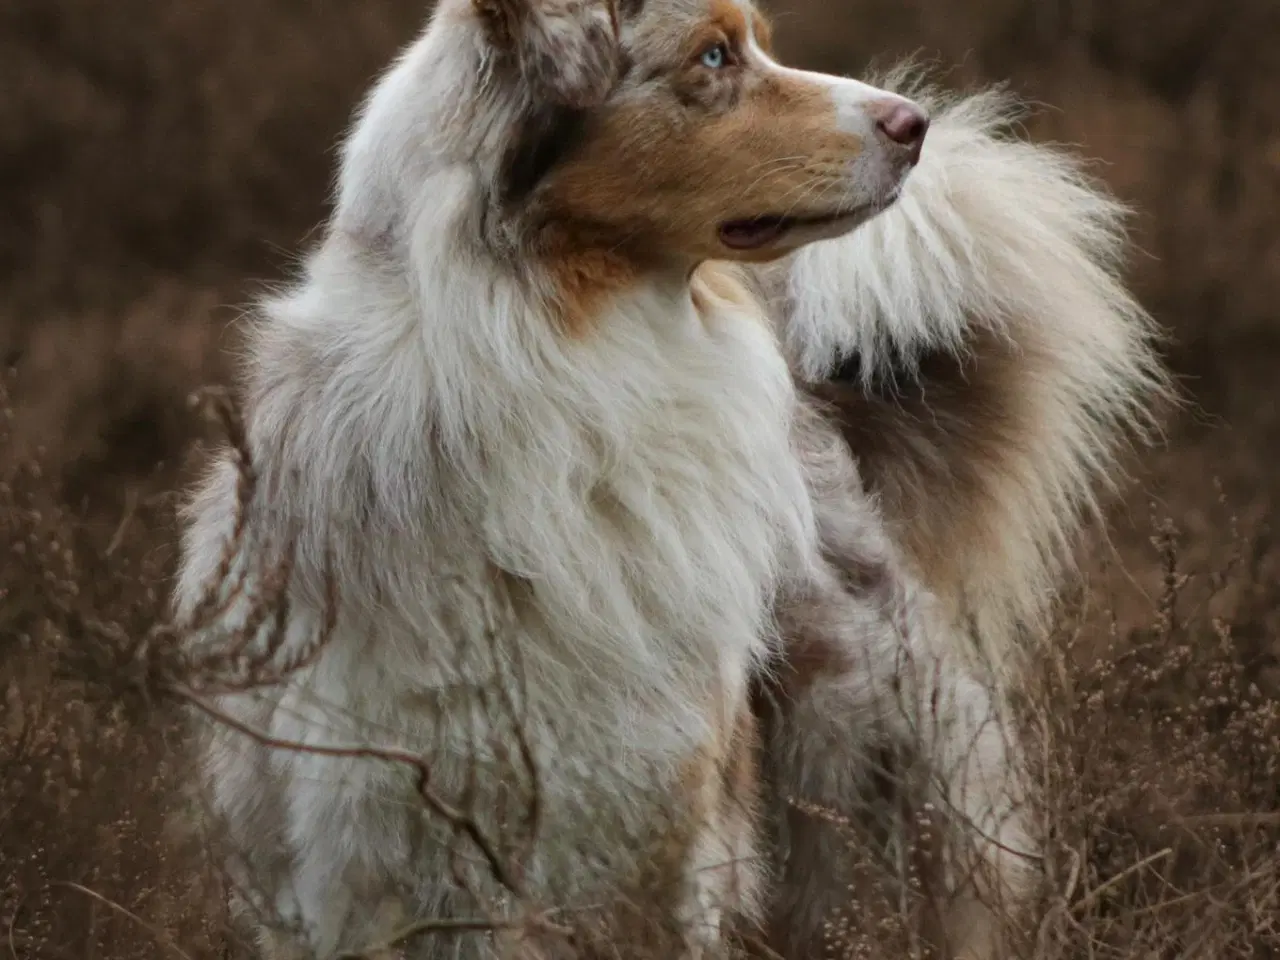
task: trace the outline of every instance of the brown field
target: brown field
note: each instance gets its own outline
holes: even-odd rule
[[[225,928],[215,876],[164,823],[183,764],[166,704],[153,702],[134,644],[160,616],[173,557],[172,505],[207,429],[186,401],[194,388],[226,379],[238,310],[262,283],[280,279],[323,214],[335,144],[364,86],[420,21],[426,3],[398,0],[230,0],[195,5],[163,0],[8,0],[0,6],[0,371],[0,631],[0,957],[91,959],[241,957]],[[1280,956],[1280,566],[1269,524],[1280,483],[1280,389],[1280,5],[1273,0],[954,0],[947,4],[913,0],[778,0],[777,32],[785,53],[809,65],[849,72],[911,52],[935,60],[957,86],[1002,79],[1042,105],[1029,134],[1076,144],[1099,161],[1098,173],[1138,210],[1133,282],[1171,335],[1168,357],[1193,403],[1171,420],[1163,446],[1135,461],[1109,521],[1083,556],[1088,579],[1063,612],[1061,655],[1048,664],[1032,713],[1044,742],[1053,889],[1034,949],[1040,958],[1232,958]],[[843,931],[835,956],[897,957],[895,928]]]

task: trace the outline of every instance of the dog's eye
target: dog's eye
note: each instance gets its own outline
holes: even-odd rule
[[[701,54],[700,61],[702,65],[712,70],[718,70],[727,65],[729,58],[728,50],[724,43],[716,43]]]

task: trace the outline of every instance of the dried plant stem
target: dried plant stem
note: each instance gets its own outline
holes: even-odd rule
[[[430,787],[431,773],[429,766],[423,757],[402,749],[364,745],[317,745],[275,737],[226,713],[189,688],[175,686],[172,691],[180,698],[216,721],[270,749],[288,750],[326,757],[368,759],[407,766],[417,773],[416,791],[429,809],[470,840],[482,854],[495,879],[517,897],[524,896],[524,886],[517,869],[507,862],[473,817],[444,800]]]
[[[55,881],[51,885],[72,889],[107,907],[113,911],[129,919],[146,931],[161,945],[184,960],[194,960],[191,956],[184,951],[159,929],[120,904],[81,884],[70,881]]]

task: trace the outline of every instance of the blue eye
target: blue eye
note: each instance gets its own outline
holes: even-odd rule
[[[728,58],[728,53],[725,45],[721,43],[707,49],[700,58],[702,65],[713,70],[719,70],[725,66]]]

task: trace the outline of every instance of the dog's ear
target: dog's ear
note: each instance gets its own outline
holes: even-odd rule
[[[619,76],[622,61],[617,0],[471,0],[484,25],[491,43],[514,63],[534,98],[547,104],[582,109],[599,104],[608,96]]]

